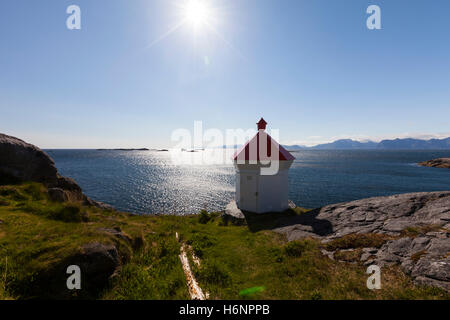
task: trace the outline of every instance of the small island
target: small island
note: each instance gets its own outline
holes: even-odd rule
[[[118,148],[114,149],[97,149],[97,151],[148,151],[151,149],[145,148]]]
[[[439,158],[437,159],[430,160],[428,161],[420,162],[419,165],[428,167],[443,168],[450,168],[450,158]]]

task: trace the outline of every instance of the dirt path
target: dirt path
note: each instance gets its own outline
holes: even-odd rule
[[[185,274],[187,284],[190,296],[192,300],[206,300],[208,295],[205,295],[200,287],[197,282],[191,270],[187,254],[187,247],[185,243],[181,243],[180,251],[180,255],[179,255],[183,270]],[[176,236],[178,240],[178,232]]]

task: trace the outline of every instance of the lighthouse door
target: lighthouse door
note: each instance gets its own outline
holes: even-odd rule
[[[257,202],[258,196],[257,183],[258,175],[245,174],[241,182],[241,190],[240,208],[247,211],[253,212],[257,212]]]

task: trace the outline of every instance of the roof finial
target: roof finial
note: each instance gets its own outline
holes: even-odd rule
[[[267,123],[262,117],[257,124],[258,130],[258,131],[261,130],[265,130],[266,128]]]

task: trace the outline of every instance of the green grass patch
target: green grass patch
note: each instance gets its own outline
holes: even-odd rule
[[[306,239],[288,243],[282,235],[258,227],[257,217],[252,217],[254,229],[247,226],[223,225],[218,213],[203,212],[199,215],[183,216],[140,216],[67,203],[53,203],[48,198],[44,187],[37,184],[0,185],[0,284],[0,299],[61,298],[138,299],[189,299],[188,291],[179,257],[180,245],[175,236],[176,231],[182,241],[190,245],[195,254],[202,259],[200,266],[195,265],[190,257],[191,267],[202,289],[210,294],[210,299],[429,299],[450,299],[449,294],[439,289],[417,286],[397,268],[383,268],[382,290],[370,291],[366,286],[367,275],[362,265],[333,261],[322,255],[320,250],[323,246],[318,240]],[[61,267],[86,244],[92,242],[115,244],[124,262],[101,291],[89,295],[67,294],[58,295],[49,289],[57,285],[64,286],[67,274],[51,274]],[[326,244],[327,248],[337,250],[366,247],[380,247],[387,239],[377,235],[351,235]],[[131,242],[108,233],[104,229],[123,230]],[[270,218],[265,216],[259,227],[270,225]],[[309,214],[307,210],[299,212],[292,210],[289,215]]]
[[[337,239],[335,239],[325,244],[326,250],[333,251],[339,249],[352,249],[370,247],[380,248],[387,241],[393,238],[383,234],[376,234],[372,233],[370,234],[350,234]]]

